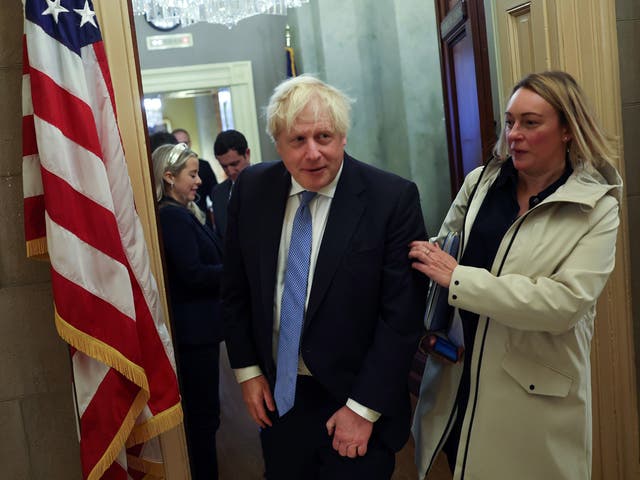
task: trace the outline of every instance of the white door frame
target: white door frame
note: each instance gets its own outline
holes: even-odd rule
[[[144,94],[163,93],[184,90],[190,90],[229,87],[231,95],[235,129],[242,132],[251,146],[251,163],[261,162],[260,142],[251,61],[239,61],[224,63],[206,64],[150,69],[141,70],[142,87]]]

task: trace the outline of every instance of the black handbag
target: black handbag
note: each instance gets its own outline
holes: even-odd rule
[[[456,363],[462,358],[463,347],[457,345],[449,339],[447,335],[453,319],[454,308],[448,304],[448,289],[431,280],[429,286],[424,324],[427,331],[420,341],[419,348],[424,354],[433,353],[451,362]],[[457,259],[460,243],[460,234],[456,232],[449,232],[445,238],[441,247],[443,251]]]

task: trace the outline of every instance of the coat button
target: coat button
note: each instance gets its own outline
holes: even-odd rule
[[[459,281],[457,279],[455,282],[454,280],[454,285],[457,285],[455,286],[459,285]]]
[[[535,385],[531,384],[529,387],[529,388],[531,391],[535,390]]]
[[[455,295],[452,295],[452,299],[455,300],[457,299],[457,295],[453,294]]]

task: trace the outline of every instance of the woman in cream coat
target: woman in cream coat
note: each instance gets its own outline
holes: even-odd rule
[[[610,142],[592,117],[580,87],[563,71],[529,75],[516,85],[507,107],[504,130],[495,148],[495,159],[468,175],[442,226],[439,240],[449,231],[462,231],[461,254],[458,261],[445,253],[433,242],[413,242],[410,255],[417,269],[448,290],[448,301],[456,309],[449,337],[466,348],[462,361],[451,365],[433,356],[428,357],[413,425],[417,465],[422,479],[440,451],[445,451],[455,479],[523,480],[587,479],[591,477],[591,417],[590,346],[593,333],[596,302],[614,266],[621,179],[612,165],[615,155]]]

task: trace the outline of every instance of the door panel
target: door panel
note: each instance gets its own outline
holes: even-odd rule
[[[478,159],[482,160],[483,156],[482,149],[482,139],[479,118],[477,82],[473,59],[473,50],[472,41],[469,35],[461,35],[459,40],[451,46],[454,69],[456,73],[456,100],[458,109],[460,145],[463,172],[465,175],[479,164]]]
[[[501,100],[501,108],[508,97],[512,87],[519,79],[530,72],[548,70],[551,66],[550,48],[554,39],[548,27],[548,21],[545,21],[545,0],[533,0],[529,1],[517,0],[496,0],[497,24],[498,34],[501,40],[498,46],[501,68],[500,76]]]

